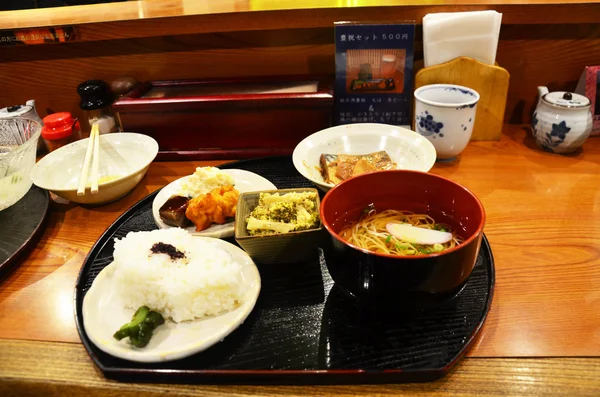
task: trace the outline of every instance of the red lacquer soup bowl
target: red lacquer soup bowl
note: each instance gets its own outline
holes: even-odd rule
[[[476,263],[480,248],[485,220],[485,211],[479,199],[466,188],[450,180],[433,174],[403,170],[392,170],[365,174],[346,180],[330,190],[321,202],[321,221],[331,237],[332,243],[324,252],[328,269],[336,285],[349,295],[364,303],[374,303],[381,307],[420,308],[443,301],[456,294],[464,286]],[[348,224],[359,219],[364,209],[371,205],[378,211],[389,209],[401,210],[430,215],[438,223],[449,225],[464,241],[457,246],[435,254],[408,256],[398,256],[372,252],[350,244],[340,237],[339,233]]]

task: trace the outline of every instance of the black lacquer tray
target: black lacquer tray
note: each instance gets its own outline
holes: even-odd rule
[[[403,315],[378,314],[358,309],[334,284],[328,273],[323,256],[311,262],[280,265],[257,265],[261,274],[262,289],[254,310],[245,322],[222,342],[196,355],[172,362],[149,364],[131,362],[113,357],[99,350],[90,342],[83,327],[82,304],[84,296],[99,272],[112,261],[114,237],[123,238],[127,232],[156,229],[150,209],[156,192],[138,202],[105,231],[88,255],[78,277],[75,295],[76,323],[81,338],[93,361],[107,377],[119,380],[182,383],[285,383],[308,384],[341,383],[392,383],[436,380],[445,375],[466,352],[478,333],[491,306],[494,284],[494,265],[489,243],[484,236],[476,267],[462,291],[451,300],[429,311]],[[279,188],[308,187],[312,186],[294,168],[289,156],[230,163],[221,167],[244,169],[265,176]]]
[[[0,278],[4,278],[10,271],[14,269],[22,255],[36,243],[40,234],[44,230],[43,226],[48,216],[50,200],[48,192],[45,190],[33,185],[23,198],[16,203],[0,212]]]

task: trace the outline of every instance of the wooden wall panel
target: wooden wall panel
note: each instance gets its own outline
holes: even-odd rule
[[[85,79],[98,78],[109,81],[122,76],[132,76],[140,80],[300,74],[334,74],[333,28],[308,28],[301,29],[245,31],[153,37],[3,48],[0,52],[0,106],[13,105],[32,98],[37,99],[39,115],[44,116],[47,108],[56,111],[71,111],[79,115],[76,86]],[[513,123],[528,122],[536,100],[537,85],[548,85],[551,90],[561,89],[573,90],[580,75],[586,65],[600,64],[600,23],[575,25],[568,24],[546,25],[505,25],[502,29],[497,61],[510,72],[511,77],[505,121]],[[415,59],[422,58],[420,34],[417,34]]]
[[[537,100],[537,92],[536,87],[540,85],[547,85],[550,90],[574,90],[578,80],[586,65],[600,65],[600,20],[595,24],[567,25],[563,24],[538,26],[526,25],[503,26],[498,51],[497,62],[511,73],[511,77],[506,111],[505,122],[516,123],[529,122]],[[600,4],[596,6],[600,9]]]
[[[338,0],[301,1],[287,0],[270,0],[263,4],[253,1],[246,6],[243,0],[222,0],[216,1],[186,0],[198,3],[209,3],[208,7],[197,6],[180,8],[176,5],[180,0],[143,0],[124,3],[100,4],[90,6],[5,12],[0,13],[0,29],[10,29],[80,23],[80,39],[87,41],[130,38],[155,37],[167,34],[173,35],[251,30],[330,27],[335,21],[359,20],[366,21],[420,21],[427,13],[485,10],[495,10],[503,14],[503,25],[559,23],[576,24],[596,23],[600,18],[600,8],[595,0],[425,0],[356,0],[343,2]]]
[[[56,111],[67,110],[79,114],[76,88],[79,83],[90,78],[109,80],[128,75],[140,80],[202,78],[237,76],[253,76],[283,74],[334,74],[333,31],[329,29],[305,29],[217,34],[205,34],[81,43],[7,48],[0,52],[0,106],[24,102],[28,98],[36,98],[40,115],[45,115],[45,109],[50,108]]]

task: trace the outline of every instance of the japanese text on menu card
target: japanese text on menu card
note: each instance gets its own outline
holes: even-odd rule
[[[339,23],[335,25],[336,68],[334,122],[337,125],[363,122],[399,125],[410,125],[413,84],[413,60],[415,23],[391,24],[371,24]]]

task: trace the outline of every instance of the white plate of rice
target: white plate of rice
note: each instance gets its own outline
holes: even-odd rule
[[[227,169],[221,170],[214,167],[199,167],[194,174],[183,177],[174,181],[163,188],[156,196],[153,202],[152,209],[153,217],[157,226],[162,229],[173,228],[163,221],[160,216],[159,211],[163,204],[171,197],[175,195],[180,195],[194,197],[201,194],[204,194],[216,187],[234,183],[234,188],[241,193],[254,191],[271,190],[277,189],[275,185],[265,178],[249,171],[238,169]],[[234,222],[230,222],[225,224],[214,224],[207,229],[197,232],[194,226],[187,227],[186,230],[195,235],[208,237],[223,238],[234,236]]]
[[[91,341],[101,350],[116,357],[137,362],[160,362],[178,359],[198,353],[221,341],[243,323],[253,309],[259,294],[261,285],[260,275],[251,258],[240,248],[223,240],[192,235],[183,229],[172,228],[147,232],[131,232],[124,239],[115,240],[114,261],[101,271],[84,297],[82,310],[84,328]],[[166,323],[156,328],[148,345],[142,348],[133,347],[128,338],[118,341],[112,336],[121,326],[131,321],[133,315],[138,308],[145,305],[162,314]],[[172,259],[166,254],[151,253],[151,247],[158,242],[169,244],[185,254],[184,258]]]

